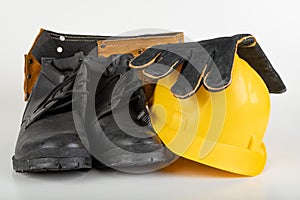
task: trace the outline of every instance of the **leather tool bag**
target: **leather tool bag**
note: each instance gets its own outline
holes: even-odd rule
[[[130,53],[136,56],[143,52],[147,48],[151,46],[172,43],[178,43],[183,42],[183,33],[179,32],[161,34],[121,37],[101,36],[81,35],[63,34],[41,29],[32,46],[28,54],[25,55],[25,76],[24,85],[25,101],[27,101],[41,71],[41,57],[64,58],[71,57],[77,52],[83,52],[86,56],[94,49],[97,47],[98,51],[98,56],[102,56],[107,57],[113,54],[121,54]]]

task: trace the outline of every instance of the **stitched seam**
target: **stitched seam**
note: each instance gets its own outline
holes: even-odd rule
[[[108,44],[111,42],[105,43],[106,42],[101,43],[100,41],[97,42],[99,45],[104,44],[108,46],[124,46],[129,44],[133,45],[131,44],[140,44],[138,45],[143,44],[144,46],[146,42],[146,44],[150,43],[154,43],[159,44],[164,42],[162,41],[167,41],[165,40],[170,41],[167,39],[163,39],[159,40],[157,37],[158,41],[157,43],[157,40],[151,41],[139,41],[135,42],[129,41],[117,41],[111,44]],[[169,38],[172,39],[174,38]]]
[[[89,42],[97,42],[96,38],[95,40],[90,39],[92,40],[87,39],[83,40],[77,39],[79,40],[73,39],[67,39],[67,38],[63,41],[61,42],[68,41],[73,41],[77,42],[75,41]],[[51,38],[55,40],[60,40],[61,41],[59,38]]]
[[[102,37],[108,37],[106,36],[95,36],[97,35],[93,36],[89,35],[90,36],[79,36],[73,35],[75,36],[69,35],[67,35],[55,33],[48,33],[52,36],[61,37],[59,36],[64,36],[66,38],[72,38],[85,39],[89,38],[94,39]],[[182,33],[178,33],[175,35],[171,35],[173,36],[168,35],[164,36],[163,35],[159,36],[154,36],[148,35],[150,36],[145,36],[137,37],[131,36],[133,38],[130,38],[130,36],[128,38],[120,39],[123,40],[131,40],[139,38],[147,38],[145,39],[152,38],[165,38],[178,37],[182,37]],[[116,36],[111,36],[114,37]],[[112,41],[114,40],[109,40]]]
[[[174,68],[178,63],[179,61],[178,59],[170,68],[167,72],[159,76],[154,76],[150,74],[145,72],[145,70],[143,70],[143,74],[150,78],[155,79],[159,79],[164,77],[168,75]]]
[[[147,63],[143,64],[145,65],[136,66],[131,64],[132,60],[133,62],[134,60],[133,58],[129,63],[129,67],[132,68],[137,69],[144,68],[154,63],[157,58],[158,57],[162,54],[161,53],[160,51],[154,58]]]
[[[50,33],[48,33],[52,36],[56,36],[57,37],[64,36],[66,38],[72,38],[85,39],[89,39],[87,38],[93,39],[91,38],[95,39],[93,38],[97,39],[95,38],[106,37],[104,36],[70,36],[62,34]]]

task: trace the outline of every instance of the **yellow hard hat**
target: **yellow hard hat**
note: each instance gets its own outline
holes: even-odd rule
[[[221,59],[232,58],[229,64],[230,72],[228,81],[221,87],[218,90],[205,85],[206,74],[204,72],[201,76],[202,80],[198,81],[199,86],[183,98],[180,95],[174,94],[174,86],[179,77],[181,68],[184,68],[184,62],[175,70],[164,76],[160,76],[155,88],[151,104],[150,115],[152,124],[157,133],[166,146],[174,153],[185,158],[220,169],[239,174],[251,176],[255,176],[263,170],[266,160],[266,151],[263,139],[267,126],[270,114],[270,103],[269,92],[280,93],[285,91],[286,89],[280,78],[273,68],[253,36],[249,35],[238,35],[230,38],[224,42],[225,39],[221,38],[205,41],[211,47],[223,45],[220,43],[232,42],[233,49],[227,49],[212,58],[216,64]],[[134,68],[139,68],[141,59],[136,62],[134,60],[129,64]],[[157,60],[161,61],[162,58],[156,58],[156,61],[153,61],[148,65],[143,64],[143,68],[154,64]],[[144,74],[150,77],[149,72],[144,70]],[[184,77],[188,79],[189,75]]]

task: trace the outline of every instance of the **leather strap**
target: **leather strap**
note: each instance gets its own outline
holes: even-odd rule
[[[25,54],[25,60],[24,71],[25,75],[24,82],[24,100],[27,101],[29,97],[35,83],[36,82],[41,70],[41,66],[40,64],[35,58],[32,54],[32,51],[37,42],[41,35],[44,31],[45,30],[41,28],[30,50],[28,54]]]
[[[171,33],[156,35],[148,35],[135,37],[131,38],[117,39],[111,38],[113,39],[100,40],[96,43],[98,43],[98,54],[99,58],[101,56],[108,57],[113,54],[123,54],[130,53],[134,55],[132,56],[137,56],[143,52],[146,48],[157,45],[173,43],[182,43],[184,39],[184,35],[180,32],[181,33]]]
[[[33,88],[33,87],[37,80],[39,76],[41,69],[41,65],[32,54],[31,51],[30,53],[25,55],[25,64],[24,71],[25,75],[24,82],[24,93],[25,95],[24,100],[27,101]]]

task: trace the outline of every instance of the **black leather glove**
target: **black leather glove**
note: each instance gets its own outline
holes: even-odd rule
[[[198,42],[162,45],[154,46],[149,48],[139,56],[130,61],[130,68],[143,69],[143,74],[148,77],[154,79],[159,79],[164,77],[179,67],[181,75],[171,89],[172,93],[179,98],[186,98],[194,94],[202,84],[210,91],[218,91],[227,87],[231,82],[232,67],[234,62],[234,57],[236,52],[243,59],[248,62],[249,65],[254,68],[263,79],[268,87],[270,92],[279,93],[284,92],[286,89],[282,81],[268,60],[253,36],[247,34],[243,34],[230,37],[226,37],[202,41]]]

